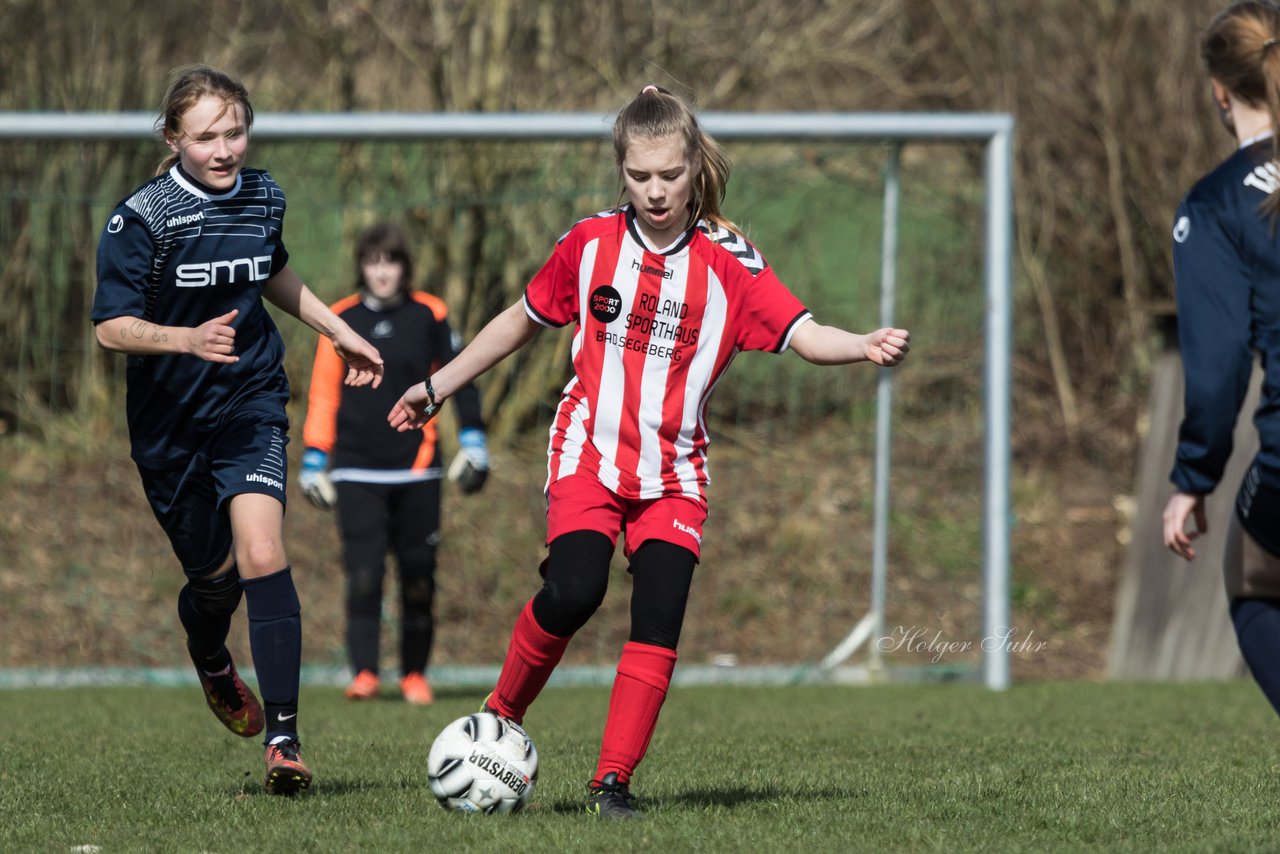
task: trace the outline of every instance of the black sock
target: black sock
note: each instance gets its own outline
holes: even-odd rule
[[[296,735],[301,651],[301,631],[300,606],[289,568],[255,579],[241,579],[247,603],[250,643],[266,720],[266,742],[276,735]]]
[[[1235,627],[1240,648],[1255,680],[1276,711],[1280,714],[1280,600],[1256,598],[1236,598],[1230,602],[1230,614]]]

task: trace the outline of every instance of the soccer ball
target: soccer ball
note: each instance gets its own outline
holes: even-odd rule
[[[431,791],[444,809],[457,812],[512,813],[523,808],[531,798],[537,780],[538,758],[534,744],[521,727],[492,713],[482,712],[463,717],[447,725],[434,741],[428,756],[428,780]]]

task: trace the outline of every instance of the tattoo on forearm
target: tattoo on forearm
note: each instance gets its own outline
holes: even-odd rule
[[[122,340],[134,339],[141,340],[149,335],[153,343],[161,344],[167,342],[167,333],[159,326],[143,320],[136,320],[120,329],[120,336]]]

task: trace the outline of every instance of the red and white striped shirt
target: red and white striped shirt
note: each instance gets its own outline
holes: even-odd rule
[[[630,205],[582,220],[560,239],[552,255],[526,288],[523,304],[531,319],[549,328],[576,324],[572,345],[574,376],[564,389],[550,432],[548,485],[572,473],[592,475],[621,497],[634,500],[681,494],[706,505],[707,470],[705,408],[713,388],[735,356],[744,349],[784,353],[797,326],[811,316],[750,243],[737,234],[702,221],[662,252],[650,251],[640,235]]]

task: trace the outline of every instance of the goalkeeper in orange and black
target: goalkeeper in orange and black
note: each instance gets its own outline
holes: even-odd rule
[[[446,305],[437,297],[413,289],[413,261],[405,235],[395,225],[379,224],[367,230],[358,240],[355,253],[356,292],[332,305],[332,310],[379,348],[387,377],[399,377],[404,385],[383,381],[381,390],[343,386],[340,373],[341,363],[329,342],[323,339],[316,351],[304,431],[305,449],[299,483],[304,494],[318,507],[336,506],[346,580],[346,642],[353,679],[345,693],[350,700],[369,699],[379,694],[381,680],[379,640],[387,551],[394,553],[398,572],[402,620],[399,689],[406,702],[425,705],[434,699],[426,673],[434,636],[433,608],[443,469],[435,424],[402,434],[389,427],[384,415],[395,401],[395,390],[409,385],[450,361],[459,347],[448,322]],[[458,394],[459,451],[447,473],[465,494],[479,490],[487,478],[489,463],[478,392],[470,385]]]

